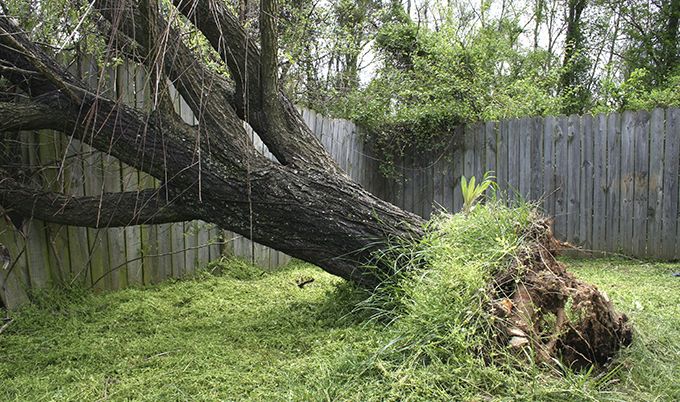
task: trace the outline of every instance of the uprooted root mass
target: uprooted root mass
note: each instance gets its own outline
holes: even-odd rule
[[[540,362],[550,362],[557,358],[576,369],[592,365],[603,365],[610,361],[621,347],[629,345],[632,340],[632,329],[625,314],[617,313],[607,295],[592,285],[576,279],[554,256],[558,250],[558,245],[552,235],[550,222],[546,219],[536,219],[528,230],[526,246],[515,258],[510,269],[500,273],[495,278],[492,291],[495,296],[492,309],[494,314],[502,318],[499,329],[510,346],[518,349],[529,346],[535,353],[535,358]]]

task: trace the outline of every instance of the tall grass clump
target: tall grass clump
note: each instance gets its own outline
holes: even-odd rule
[[[391,366],[390,372],[399,372],[403,376],[401,384],[409,384],[408,378],[419,384],[414,386],[432,396],[431,391],[443,386],[447,395],[456,394],[456,387],[462,393],[468,393],[477,387],[496,386],[504,381],[506,367],[497,366],[493,360],[499,356],[498,363],[504,366],[508,360],[505,346],[494,340],[496,316],[489,311],[493,295],[492,285],[495,274],[508,269],[524,245],[524,235],[527,229],[538,216],[530,204],[522,204],[511,208],[494,201],[472,209],[466,214],[440,214],[431,219],[426,229],[426,235],[418,242],[399,242],[384,250],[377,258],[383,265],[389,260],[394,266],[393,272],[360,307],[373,312],[376,320],[384,321],[389,329],[391,336],[377,357],[385,367]]]
[[[489,311],[490,296],[489,287],[495,273],[508,267],[517,249],[522,246],[522,235],[534,216],[528,204],[512,209],[497,203],[492,203],[472,210],[468,214],[440,215],[430,222],[428,233],[418,246],[428,266],[407,273],[399,280],[403,289],[403,313],[398,325],[405,336],[410,353],[416,352],[421,359],[467,360],[488,346],[494,317]]]

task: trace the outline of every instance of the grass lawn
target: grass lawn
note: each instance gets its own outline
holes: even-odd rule
[[[310,265],[296,262],[277,272],[267,274],[236,260],[223,263],[220,273],[202,275],[194,279],[168,283],[142,290],[132,289],[98,295],[77,290],[43,293],[35,305],[11,315],[14,321],[0,336],[0,400],[257,400],[583,400],[680,401],[680,278],[670,275],[680,270],[680,265],[647,263],[617,259],[566,260],[576,275],[601,287],[630,318],[637,332],[633,344],[606,373],[570,373],[559,378],[555,369],[537,366],[460,368],[453,361],[406,366],[393,363],[383,352],[396,335],[381,323],[368,320],[366,312],[353,312],[355,304],[366,295]],[[314,281],[302,288],[295,283],[312,277]]]

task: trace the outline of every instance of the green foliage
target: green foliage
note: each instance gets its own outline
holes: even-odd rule
[[[610,80],[603,80],[602,85],[602,98],[594,108],[593,112],[606,112],[612,110],[650,110],[656,107],[676,107],[680,106],[680,70],[675,74],[670,76],[662,85],[650,88],[648,79],[649,71],[643,68],[632,71],[629,77],[620,83]]]
[[[383,173],[395,174],[394,163],[408,150],[439,151],[452,141],[455,125],[513,117],[606,112],[614,110],[678,106],[677,67],[680,56],[677,23],[673,23],[673,7],[677,8],[678,1],[650,3],[636,0],[623,2],[575,2],[535,2],[496,18],[489,16],[493,1],[467,6],[459,2],[435,5],[432,19],[419,13],[417,24],[399,2],[384,2],[385,11],[373,18],[376,28],[373,45],[379,64],[365,86],[346,91],[326,91],[324,99],[316,98],[305,104],[323,113],[354,120],[368,129],[367,138],[381,155]],[[571,23],[559,28],[554,23],[561,15]],[[532,24],[534,38],[529,38]],[[549,32],[546,44],[545,31]]]
[[[493,274],[507,265],[516,249],[521,246],[521,234],[533,215],[529,206],[512,209],[493,203],[474,210],[468,215],[440,215],[430,222],[424,239],[417,245],[405,248],[398,246],[406,256],[410,250],[414,257],[411,265],[399,271],[368,300],[367,305],[391,300],[391,339],[384,347],[381,358],[396,370],[419,379],[435,367],[445,366],[460,373],[474,374],[474,377],[462,381],[447,376],[427,382],[436,389],[445,389],[452,395],[472,398],[471,390],[485,394],[498,385],[493,382],[485,384],[486,380],[499,376],[504,368],[483,362],[496,354],[503,354],[501,345],[494,345],[492,339],[494,318],[486,308],[489,301],[487,286]]]
[[[475,205],[489,188],[495,189],[495,176],[493,176],[492,172],[486,172],[481,182],[477,185],[475,176],[472,176],[469,183],[464,175],[461,179],[461,188],[463,200],[463,211],[466,215],[470,213]]]
[[[75,3],[69,0],[51,0],[47,1],[31,0],[4,0],[2,4],[2,9],[6,14],[16,18],[20,25],[36,43],[42,44],[47,51],[55,53],[60,49],[62,58],[68,58],[79,52],[93,56],[104,65],[105,39],[96,27],[96,16],[88,2]]]
[[[408,21],[385,24],[378,33],[376,41],[379,51],[386,60],[376,77],[364,88],[350,94],[345,103],[337,102],[335,112],[360,123],[368,129],[370,139],[389,161],[393,161],[407,149],[438,150],[450,141],[454,126],[469,122],[527,115],[539,115],[557,113],[560,109],[560,100],[551,93],[559,78],[559,71],[544,71],[544,65],[552,57],[542,50],[530,51],[516,47],[516,23],[501,24],[501,30],[489,28],[475,30],[462,43],[454,26],[446,26],[435,32]]]

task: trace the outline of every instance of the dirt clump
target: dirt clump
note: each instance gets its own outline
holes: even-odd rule
[[[559,245],[552,235],[551,222],[547,219],[537,219],[526,233],[526,247],[519,252],[508,269],[496,275],[492,285],[494,298],[491,312],[501,318],[498,329],[509,346],[516,349],[530,347],[537,361],[551,363],[557,359],[571,367],[578,369],[595,365],[600,367],[606,365],[622,347],[630,344],[632,340],[632,329],[625,314],[618,313],[605,293],[595,287],[576,278],[555,257]]]

